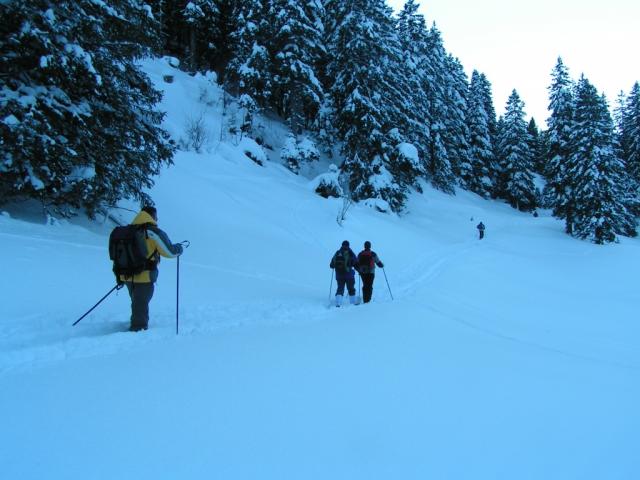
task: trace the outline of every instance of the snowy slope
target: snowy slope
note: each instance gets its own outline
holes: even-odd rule
[[[75,328],[70,325],[114,285],[105,245],[112,224],[58,221],[48,225],[0,214],[0,292],[0,476],[9,479],[190,479],[209,478],[232,479],[635,479],[640,475],[639,346],[637,275],[640,265],[640,240],[599,247],[564,236],[561,224],[544,213],[538,219],[461,191],[454,198],[429,189],[412,199],[402,219],[355,205],[342,228],[334,221],[342,202],[313,195],[308,179],[293,175],[273,161],[257,166],[233,142],[212,140],[202,153],[179,153],[175,166],[162,172],[151,194],[158,205],[159,222],[174,242],[189,239],[192,244],[180,261],[180,336],[175,336],[176,261],[164,260],[151,309],[151,329],[141,334],[128,334],[128,297],[123,291],[110,297]],[[328,260],[344,238],[358,251],[367,239],[383,260],[394,300],[390,296],[383,273],[378,270],[372,304],[339,309],[329,308],[331,274]],[[174,84],[160,83],[170,66],[158,60],[146,68],[166,91],[167,127],[177,139],[182,133],[186,112],[199,110],[204,89],[210,101],[205,113],[216,140],[222,121],[219,93],[204,77],[189,77],[172,69]],[[267,131],[276,158],[281,127],[273,123]],[[487,226],[487,238],[478,242],[475,226],[481,219]],[[129,221],[133,213],[114,212]]]

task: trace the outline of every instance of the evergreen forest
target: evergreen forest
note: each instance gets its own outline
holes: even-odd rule
[[[341,194],[351,201],[380,199],[394,212],[403,213],[408,197],[426,182],[452,196],[459,187],[486,198],[501,199],[516,209],[534,214],[538,208],[550,208],[571,236],[600,244],[614,242],[619,235],[635,237],[640,209],[640,86],[637,82],[612,105],[585,76],[573,77],[560,57],[550,73],[548,116],[545,128],[526,116],[525,103],[514,88],[501,117],[496,117],[491,82],[484,73],[474,70],[469,79],[461,62],[445,46],[442,33],[418,11],[419,3],[409,0],[397,14],[382,0],[1,0],[0,11],[0,202],[39,199],[45,208],[67,213],[81,209],[91,217],[105,212],[123,197],[149,201],[144,192],[162,167],[170,163],[178,146],[162,127],[163,115],[156,107],[162,96],[137,64],[143,57],[167,55],[179,59],[180,67],[194,73],[210,71],[241,112],[240,132],[260,144],[264,142],[255,120],[261,115],[275,115],[287,126],[289,151],[301,153],[288,157],[286,164],[296,174],[303,163],[316,161],[319,156],[304,154],[316,149],[339,164]],[[313,148],[295,146],[313,140]]]

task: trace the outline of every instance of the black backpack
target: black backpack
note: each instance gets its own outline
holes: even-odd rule
[[[151,260],[155,252],[148,255],[146,242],[147,234],[145,225],[129,225],[115,227],[110,235],[109,242],[109,254],[110,258],[113,262],[113,271],[118,282],[120,282],[120,276],[131,277],[145,270],[155,268],[155,263]]]
[[[348,250],[339,250],[336,254],[334,260],[334,268],[339,272],[345,273],[349,272],[350,268],[350,254]]]

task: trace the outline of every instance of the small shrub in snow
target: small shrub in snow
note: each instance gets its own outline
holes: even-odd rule
[[[239,145],[245,155],[254,162],[259,165],[263,166],[267,159],[267,158],[261,146],[257,144],[254,140],[245,137],[241,141]]]
[[[185,122],[185,138],[182,139],[181,144],[187,150],[194,150],[200,154],[202,148],[210,139],[210,134],[206,127],[206,124],[204,112],[202,112],[198,115],[190,115]]]
[[[163,58],[166,62],[168,64],[172,67],[177,69],[178,68],[180,67],[180,61],[178,58],[169,56],[164,56]]]
[[[199,86],[199,103],[200,103],[209,107],[214,107],[219,98],[219,95],[216,90],[217,82],[217,75],[213,72],[207,71],[203,75],[207,82]]]
[[[292,133],[289,133],[286,138],[282,148],[280,157],[285,166],[294,173],[298,174],[302,165],[311,163],[319,160],[319,153],[314,143],[306,137],[298,138]]]
[[[390,213],[392,210],[390,204],[386,201],[380,198],[372,198],[366,199],[363,203],[368,207],[372,208],[379,212],[384,213]]]
[[[329,172],[320,175],[313,180],[311,184],[315,192],[324,198],[334,197],[335,198],[341,198],[343,191],[338,179],[339,172],[337,167],[332,163],[329,168]]]
[[[258,108],[257,104],[251,96],[246,94],[240,96],[238,101],[238,105],[240,109],[242,117],[242,121],[240,127],[240,131],[244,134],[248,134],[251,130],[252,125],[255,114],[257,112]]]
[[[337,216],[336,221],[341,227],[346,218],[346,214],[353,204],[354,200],[350,186],[350,176],[343,171],[338,172],[338,182],[342,191],[342,198],[343,200],[341,208]]]

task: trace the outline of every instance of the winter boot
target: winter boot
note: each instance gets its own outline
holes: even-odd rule
[[[360,303],[360,299],[359,297],[355,295],[351,295],[349,298],[350,300],[350,304],[354,305],[358,305]]]
[[[336,295],[335,298],[336,303],[336,307],[340,307],[342,303],[343,299],[343,295]]]

